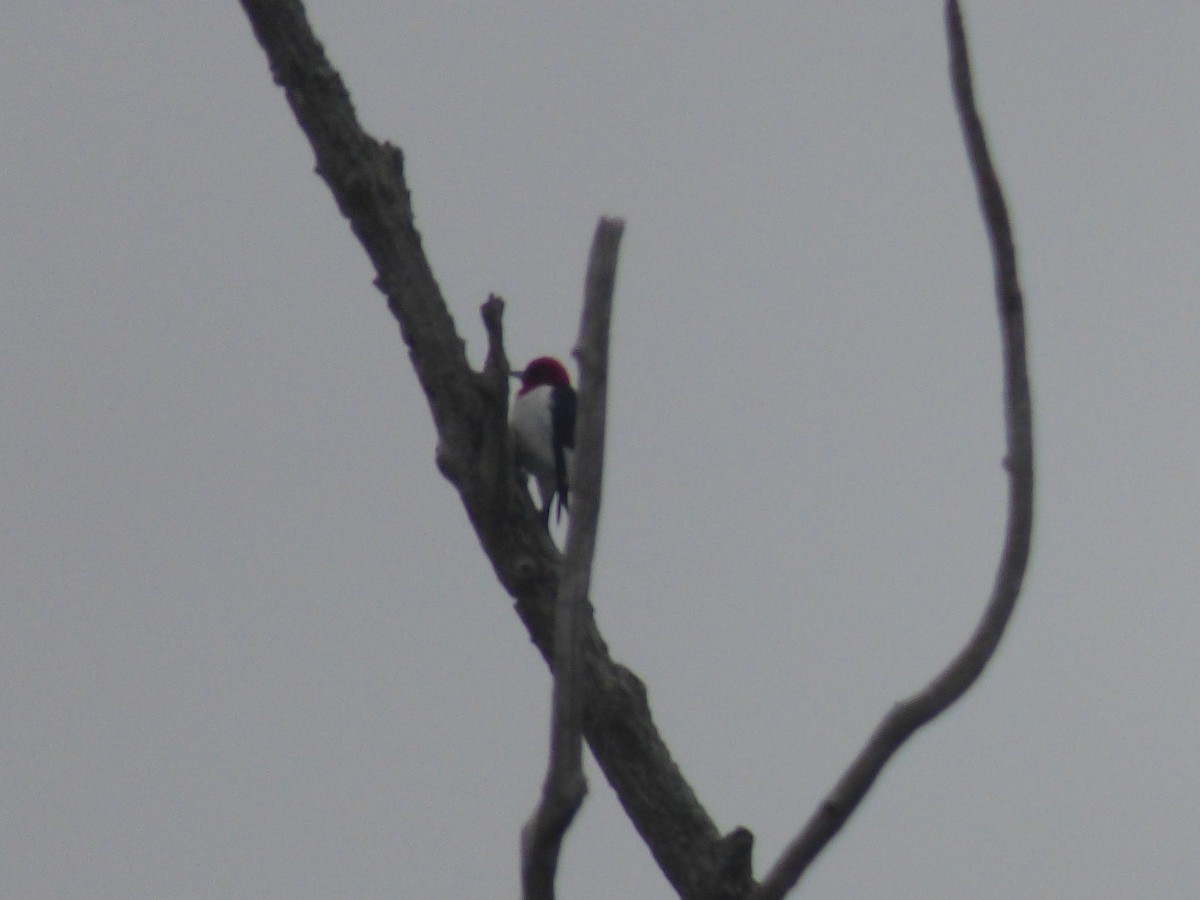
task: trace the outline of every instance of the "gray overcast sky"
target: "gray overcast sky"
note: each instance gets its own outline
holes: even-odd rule
[[[434,431],[394,325],[236,4],[6,2],[0,9],[0,279],[0,505],[0,895],[7,897],[515,897],[517,836],[543,775],[549,680],[433,460]],[[491,290],[506,296],[511,357],[570,352],[588,242],[598,214],[626,217],[614,346],[605,513],[594,596],[613,654],[647,679],[654,713],[686,774],[722,828],[751,827],[760,872],[807,817],[892,701],[920,687],[961,645],[989,592],[1004,516],[999,360],[989,258],[947,85],[940,2],[751,4],[380,3],[312,0],[308,11],[371,131],[404,147],[424,244],[476,362],[483,344],[476,308]],[[1029,311],[1041,484],[1034,560],[1021,608],[991,670],[965,701],[910,743],[805,882],[804,897],[1200,897],[1197,414],[1200,6],[1193,2],[966,3],[980,101],[1014,216]],[[591,797],[565,848],[563,898],[673,896],[595,770]]]

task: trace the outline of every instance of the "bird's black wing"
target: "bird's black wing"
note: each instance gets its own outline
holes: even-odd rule
[[[577,405],[577,395],[574,389],[569,386],[560,386],[555,389],[552,399],[551,410],[554,441],[556,488],[559,500],[559,514],[563,508],[569,509],[569,488],[564,449],[568,448],[573,451],[575,443],[575,425]]]

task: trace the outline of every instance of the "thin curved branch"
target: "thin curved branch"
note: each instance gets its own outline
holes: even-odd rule
[[[581,671],[583,626],[592,615],[587,603],[598,527],[603,467],[610,327],[619,243],[624,227],[620,220],[601,219],[597,227],[590,255],[576,356],[581,369],[572,483],[574,498],[556,607],[553,662],[554,682],[549,761],[541,801],[522,832],[522,880],[525,900],[553,900],[555,876],[562,841],[586,795],[587,787],[582,768],[582,686]]]
[[[483,374],[470,370],[464,347],[424,254],[414,220],[400,150],[363,132],[346,88],[311,29],[300,0],[241,0],[244,10],[300,126],[314,149],[318,170],[377,270],[376,284],[386,296],[433,414],[438,439],[436,459],[440,470],[455,485],[482,546],[544,659],[551,660],[554,611],[563,559],[544,532],[530,498],[513,474],[507,422],[507,366],[501,346],[500,301],[489,301],[483,311],[492,350]],[[704,898],[714,877],[728,864],[727,844],[678,769],[652,719],[643,684],[631,671],[613,661],[594,621],[584,624],[582,667],[584,689],[583,730],[596,759],[638,831],[672,885],[685,898]],[[749,836],[737,831],[739,848]]]
[[[1028,563],[1033,527],[1034,477],[1031,402],[1027,371],[1024,314],[1011,228],[1002,191],[987,148],[986,139],[973,96],[966,39],[957,1],[947,0],[946,19],[952,86],[994,259],[995,286],[1003,345],[1009,496],[1006,535],[991,598],[973,635],[952,662],[919,693],[896,705],[881,722],[863,750],[752,896],[756,900],[777,900],[790,891],[813,860],[849,818],[895,751],[918,729],[947,709],[971,687],[994,654],[1013,612]]]

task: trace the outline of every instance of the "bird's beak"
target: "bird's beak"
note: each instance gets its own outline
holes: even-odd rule
[[[521,380],[524,375],[524,371],[510,371],[509,377],[517,380]]]

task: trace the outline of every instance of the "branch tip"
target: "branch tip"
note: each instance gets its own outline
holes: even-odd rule
[[[485,374],[506,379],[511,371],[504,347],[503,322],[505,303],[501,297],[492,293],[481,306],[480,311],[486,334],[488,350],[484,370]]]

